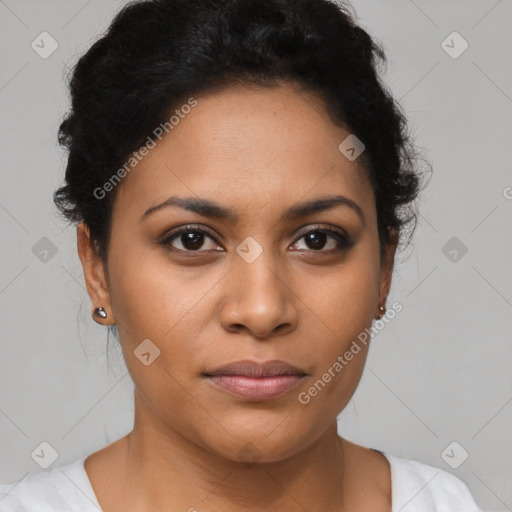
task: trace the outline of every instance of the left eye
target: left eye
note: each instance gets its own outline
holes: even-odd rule
[[[293,245],[297,245],[301,239],[303,240],[307,246],[305,250],[320,252],[331,252],[349,247],[350,243],[345,236],[331,229],[324,228],[322,229],[317,229],[311,230],[301,236]],[[325,245],[330,245],[326,250]],[[328,243],[329,237],[331,240],[330,244]]]

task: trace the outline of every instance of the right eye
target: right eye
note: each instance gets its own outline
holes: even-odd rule
[[[215,248],[220,245],[216,241],[213,234],[207,230],[198,226],[193,225],[189,225],[180,228],[173,231],[160,242],[159,244],[172,251],[183,252],[206,252],[210,250],[219,250]],[[199,250],[204,244],[205,236],[214,242],[211,248],[206,251],[204,250]],[[181,244],[182,248],[176,247],[172,244],[177,240]]]

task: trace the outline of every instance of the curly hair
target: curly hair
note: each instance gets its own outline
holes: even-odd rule
[[[328,0],[139,0],[126,5],[118,12],[107,30],[78,61],[72,70],[68,85],[72,104],[59,128],[58,141],[68,152],[65,185],[54,192],[54,202],[64,218],[71,222],[83,222],[88,226],[99,253],[106,263],[115,190],[100,200],[93,192],[107,182],[156,127],[165,122],[170,112],[186,98],[212,92],[237,84],[273,87],[281,83],[296,84],[317,94],[323,100],[332,121],[356,135],[366,146],[360,159],[375,192],[380,249],[391,242],[390,229],[396,229],[401,242],[407,232],[411,236],[416,226],[418,214],[414,204],[420,189],[419,154],[407,129],[407,121],[400,107],[378,77],[378,69],[387,62],[382,46],[357,24],[348,6]]]

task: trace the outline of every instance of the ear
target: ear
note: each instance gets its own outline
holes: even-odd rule
[[[384,305],[390,291],[395,253],[397,248],[399,236],[396,230],[392,229],[390,232],[390,244],[384,247],[383,256],[381,263],[379,293],[379,305]],[[376,315],[382,314],[379,310]]]
[[[96,247],[90,236],[90,231],[87,225],[83,221],[77,225],[77,246],[78,252],[83,268],[86,286],[92,305],[93,310],[97,307],[103,307],[107,313],[107,319],[103,319],[93,314],[93,317],[96,322],[105,325],[112,325],[114,322],[106,274],[103,261],[97,253]]]

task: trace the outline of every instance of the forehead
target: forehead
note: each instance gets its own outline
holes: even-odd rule
[[[179,117],[179,122],[148,153],[130,172],[119,187],[114,210],[121,210],[127,215],[141,216],[147,208],[164,200],[170,196],[194,196],[213,199],[234,210],[253,208],[261,215],[265,211],[292,204],[300,200],[339,193],[357,201],[363,209],[373,209],[373,192],[359,161],[350,161],[339,151],[338,145],[351,133],[333,123],[318,96],[288,86],[260,89],[237,86],[197,98],[197,105]]]

